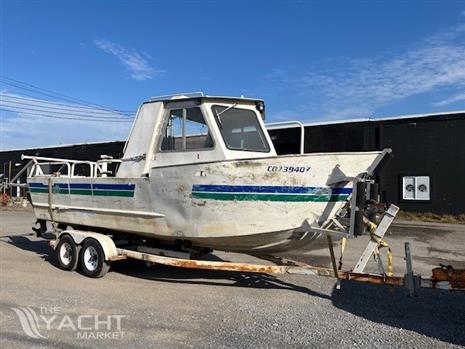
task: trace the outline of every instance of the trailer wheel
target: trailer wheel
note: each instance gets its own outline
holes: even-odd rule
[[[57,246],[55,250],[56,250],[57,257],[58,263],[61,269],[69,271],[73,271],[76,270],[78,263],[79,249],[81,248],[75,244],[73,239],[69,235],[65,235],[60,238]]]
[[[99,278],[104,276],[108,271],[110,267],[108,263],[105,260],[105,256],[102,248],[99,242],[93,238],[89,238],[84,240],[80,253],[80,264],[83,274],[89,277],[94,278]]]

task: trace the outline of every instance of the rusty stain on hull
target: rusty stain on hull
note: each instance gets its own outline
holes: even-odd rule
[[[189,190],[188,186],[184,184],[179,184],[177,188],[177,192],[183,194],[183,193],[187,193]]]
[[[233,165],[236,167],[258,167],[262,166],[262,164],[252,161],[245,160],[243,161],[237,161],[233,162]]]

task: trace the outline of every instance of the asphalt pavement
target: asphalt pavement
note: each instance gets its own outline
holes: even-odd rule
[[[30,210],[0,210],[0,348],[256,348],[274,347],[345,348],[451,348],[465,346],[465,293],[423,289],[416,298],[406,297],[404,290],[346,281],[338,291],[332,278],[292,275],[275,276],[271,275],[194,270],[156,266],[148,267],[139,261],[123,261],[115,263],[103,279],[90,279],[77,272],[66,272],[58,268],[53,252],[44,239],[35,237],[29,230],[35,218]],[[414,224],[398,222],[386,238],[393,248],[397,274],[403,272],[403,242],[410,241],[413,247],[415,269],[425,275],[439,262],[465,268],[465,226]],[[294,256],[319,265],[328,265],[328,251],[324,243],[318,243],[309,251],[300,251]],[[344,264],[349,270],[366,242],[363,237],[350,242]],[[265,263],[250,256],[227,253],[217,253],[219,259]],[[377,267],[372,262],[368,269]]]

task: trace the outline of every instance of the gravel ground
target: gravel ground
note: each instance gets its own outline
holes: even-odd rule
[[[57,268],[55,260],[45,240],[37,238],[29,232],[34,219],[31,211],[2,210],[0,216],[0,348],[156,348],[225,347],[244,348],[248,347],[383,348],[451,348],[465,345],[465,293],[434,290],[422,290],[417,298],[407,298],[402,290],[343,281],[341,290],[336,290],[334,280],[329,278],[296,276],[278,276],[179,269],[161,266],[147,267],[138,261],[124,261],[113,265],[109,273],[103,279],[89,279],[76,272],[66,272]],[[389,238],[398,257],[402,255],[402,244],[405,239],[421,245],[415,250],[420,256],[414,261],[423,271],[440,260],[452,260],[455,266],[464,266],[465,227],[435,226],[431,228],[398,225],[397,230],[410,232],[402,235],[394,229]],[[37,329],[44,338],[33,338],[25,334],[13,308],[29,307],[39,316]],[[100,321],[108,316],[122,315],[120,330],[112,321],[110,331],[101,322],[97,331],[84,330],[94,321],[89,315],[97,315]],[[317,246],[309,254],[301,252],[304,258],[327,264],[322,246]],[[235,254],[219,253],[221,259],[255,261],[252,257]],[[110,333],[114,338],[92,339],[92,333]],[[351,246],[356,250],[364,247],[361,239]],[[348,263],[356,259],[356,251],[348,254]],[[51,323],[49,330],[43,318]],[[87,326],[79,326],[78,319],[82,321]]]

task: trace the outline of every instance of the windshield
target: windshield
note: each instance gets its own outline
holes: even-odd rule
[[[258,120],[256,113],[252,110],[236,108],[235,106],[223,106],[213,105],[212,110],[221,132],[223,138],[228,149],[235,150],[266,152],[271,151]]]

